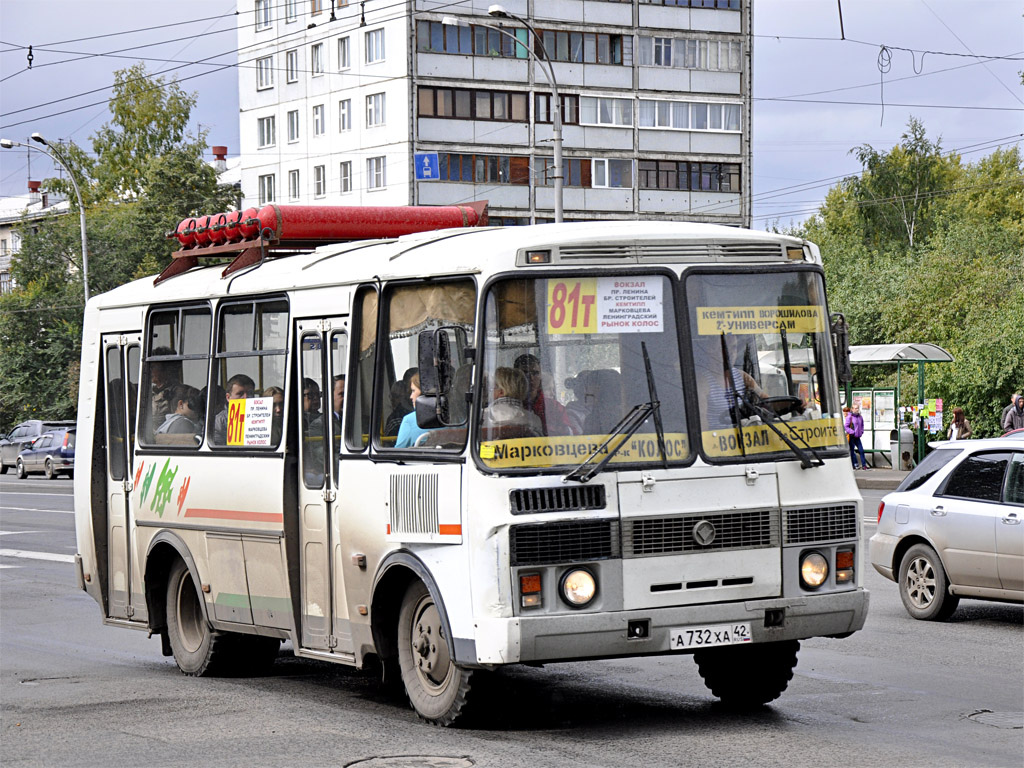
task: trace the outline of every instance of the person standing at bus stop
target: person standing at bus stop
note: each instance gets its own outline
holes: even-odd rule
[[[961,439],[959,440],[971,438],[972,430],[970,423],[965,417],[963,409],[957,406],[953,411],[953,418],[947,429],[947,439],[951,441]]]
[[[844,425],[849,441],[851,458],[854,470],[860,469],[865,470],[869,469],[866,460],[861,438],[864,431],[864,423],[859,403],[854,402],[845,420]],[[857,454],[859,453],[861,467],[857,466]]]
[[[1004,431],[1008,431],[1021,428],[1024,428],[1024,396],[1017,394],[1014,406],[1006,413],[1002,427]]]

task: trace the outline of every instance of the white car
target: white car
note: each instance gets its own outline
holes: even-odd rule
[[[953,613],[962,597],[1019,603],[1024,602],[1024,434],[1001,438],[933,443],[933,449],[895,491],[885,496],[880,505],[877,531],[870,541],[870,560],[876,571],[898,584],[902,600],[910,616],[923,620],[944,620]]]

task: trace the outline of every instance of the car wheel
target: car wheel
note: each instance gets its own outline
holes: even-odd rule
[[[401,606],[398,624],[398,654],[402,680],[411,704],[419,716],[428,722],[439,725],[449,725],[459,718],[467,702],[473,671],[458,666],[450,656],[440,612],[428,590],[422,582],[414,581],[407,590]]]
[[[22,479],[26,478],[27,474],[22,459],[18,458],[16,462],[16,473],[18,478]]]
[[[925,544],[916,544],[907,551],[900,564],[899,577],[899,588],[902,601],[908,613],[915,619],[930,621],[940,621],[949,618],[958,607],[959,597],[949,593],[947,577],[940,559],[934,549]]]
[[[47,458],[44,464],[44,473],[46,478],[51,480],[56,478],[56,474],[51,460]]]

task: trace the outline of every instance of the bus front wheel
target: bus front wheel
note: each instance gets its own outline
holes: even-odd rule
[[[398,625],[398,653],[402,679],[411,704],[421,718],[436,725],[450,725],[461,715],[466,703],[473,672],[457,665],[450,655],[441,613],[423,582],[415,581],[407,588],[400,610]]]
[[[792,678],[800,645],[798,640],[710,648],[696,652],[694,658],[706,687],[727,706],[743,709],[761,706],[778,698],[787,687]]]
[[[179,558],[171,569],[168,580],[166,598],[166,612],[168,636],[175,660],[182,673],[192,676],[216,675],[224,671],[227,661],[226,635],[212,629],[206,622],[198,589],[186,564]]]

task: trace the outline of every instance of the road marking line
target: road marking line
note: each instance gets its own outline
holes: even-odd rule
[[[46,533],[43,531],[0,531],[0,536],[7,535],[32,534],[37,534]]]
[[[74,563],[74,556],[52,553],[21,550],[5,549],[0,549],[0,557],[12,557],[28,559],[33,559],[69,563]]]
[[[72,493],[36,493],[20,491],[8,491],[4,490],[4,496],[15,496],[26,495],[34,497],[41,497],[48,496],[53,497],[70,498],[74,497]]]
[[[43,512],[51,512],[65,514],[74,514],[74,510],[62,510],[38,508],[29,508],[21,507],[1,506],[0,511],[20,511]]]

